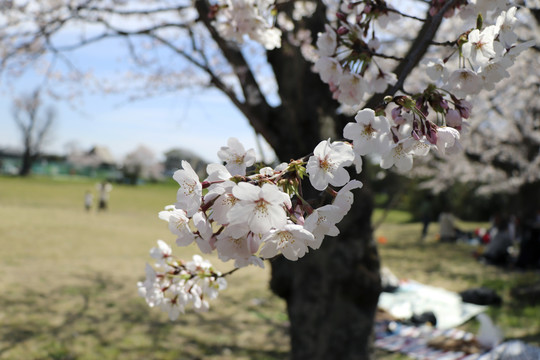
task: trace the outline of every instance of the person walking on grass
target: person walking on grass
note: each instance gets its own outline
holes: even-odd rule
[[[97,184],[97,186],[99,193],[99,199],[98,210],[100,211],[104,210],[103,211],[107,210],[108,206],[109,194],[110,193],[112,189],[112,185],[108,182],[107,181],[103,181],[102,183]]]
[[[93,195],[88,189],[85,194],[84,202],[85,206],[85,210],[88,212],[91,210],[93,201]]]

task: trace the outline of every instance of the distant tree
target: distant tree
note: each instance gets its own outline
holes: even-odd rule
[[[51,106],[44,108],[40,92],[38,89],[29,94],[23,95],[14,99],[12,111],[13,118],[20,131],[23,144],[23,149],[22,164],[19,171],[19,176],[26,176],[30,174],[32,165],[39,155],[45,142],[50,135],[52,127],[57,115],[55,108]]]
[[[184,160],[190,163],[197,174],[204,176],[204,172],[206,168],[207,163],[196,154],[188,150],[178,148],[174,148],[164,153],[165,157],[164,170],[166,174],[171,174],[177,170],[181,167],[181,161]]]
[[[140,178],[145,178],[156,179],[161,176],[155,156],[154,151],[143,145],[139,145],[136,149],[126,155],[123,164],[123,169],[124,177],[129,180],[129,184],[136,185]]]

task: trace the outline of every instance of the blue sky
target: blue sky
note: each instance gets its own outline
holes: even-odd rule
[[[208,161],[219,161],[216,154],[220,147],[226,144],[228,137],[237,137],[248,148],[254,148],[260,156],[255,134],[241,113],[217,90],[195,90],[191,89],[143,100],[127,102],[125,96],[86,92],[74,102],[46,100],[46,104],[56,106],[58,114],[51,140],[45,147],[45,151],[65,155],[67,143],[74,142],[84,151],[95,145],[107,146],[117,161],[121,162],[125,155],[140,145],[144,145],[152,149],[159,159],[165,151],[178,147],[188,149],[198,154]],[[43,76],[29,70],[26,75],[18,79],[7,79],[3,77],[0,84],[0,148],[17,148],[21,145],[20,135],[11,115],[13,96],[31,92],[43,80]],[[119,71],[122,67],[121,54],[116,45],[110,42],[91,46],[75,54],[71,57],[79,68],[92,68],[98,77]],[[263,141],[265,160],[272,160],[273,154]]]

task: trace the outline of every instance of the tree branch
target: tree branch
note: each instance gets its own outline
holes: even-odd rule
[[[381,105],[385,96],[393,96],[398,90],[402,89],[404,83],[407,78],[420,61],[427,51],[432,42],[434,37],[442,22],[444,14],[457,0],[450,0],[442,7],[436,15],[432,17],[428,16],[417,37],[411,45],[408,52],[404,57],[405,60],[400,63],[393,71],[396,75],[398,80],[394,86],[388,86],[385,92],[373,95],[366,103],[364,107],[369,108],[374,108]]]
[[[239,109],[246,117],[256,132],[260,134],[268,140],[275,138],[275,134],[266,126],[268,118],[272,108],[267,102],[265,96],[259,86],[249,65],[240,50],[234,48],[220,36],[208,17],[209,12],[208,3],[204,0],[195,1],[195,6],[199,16],[199,20],[206,28],[226,59],[232,67],[235,74],[242,89],[245,101],[241,105]],[[255,96],[259,101],[255,104],[250,104],[248,100],[252,96],[255,91]]]

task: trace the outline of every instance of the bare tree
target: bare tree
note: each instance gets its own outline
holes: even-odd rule
[[[51,106],[44,108],[39,89],[30,94],[24,95],[15,99],[13,103],[12,114],[15,122],[21,133],[23,148],[22,163],[19,172],[19,176],[26,176],[30,174],[32,165],[41,153],[44,144],[50,135],[52,127],[57,115],[55,108]]]

